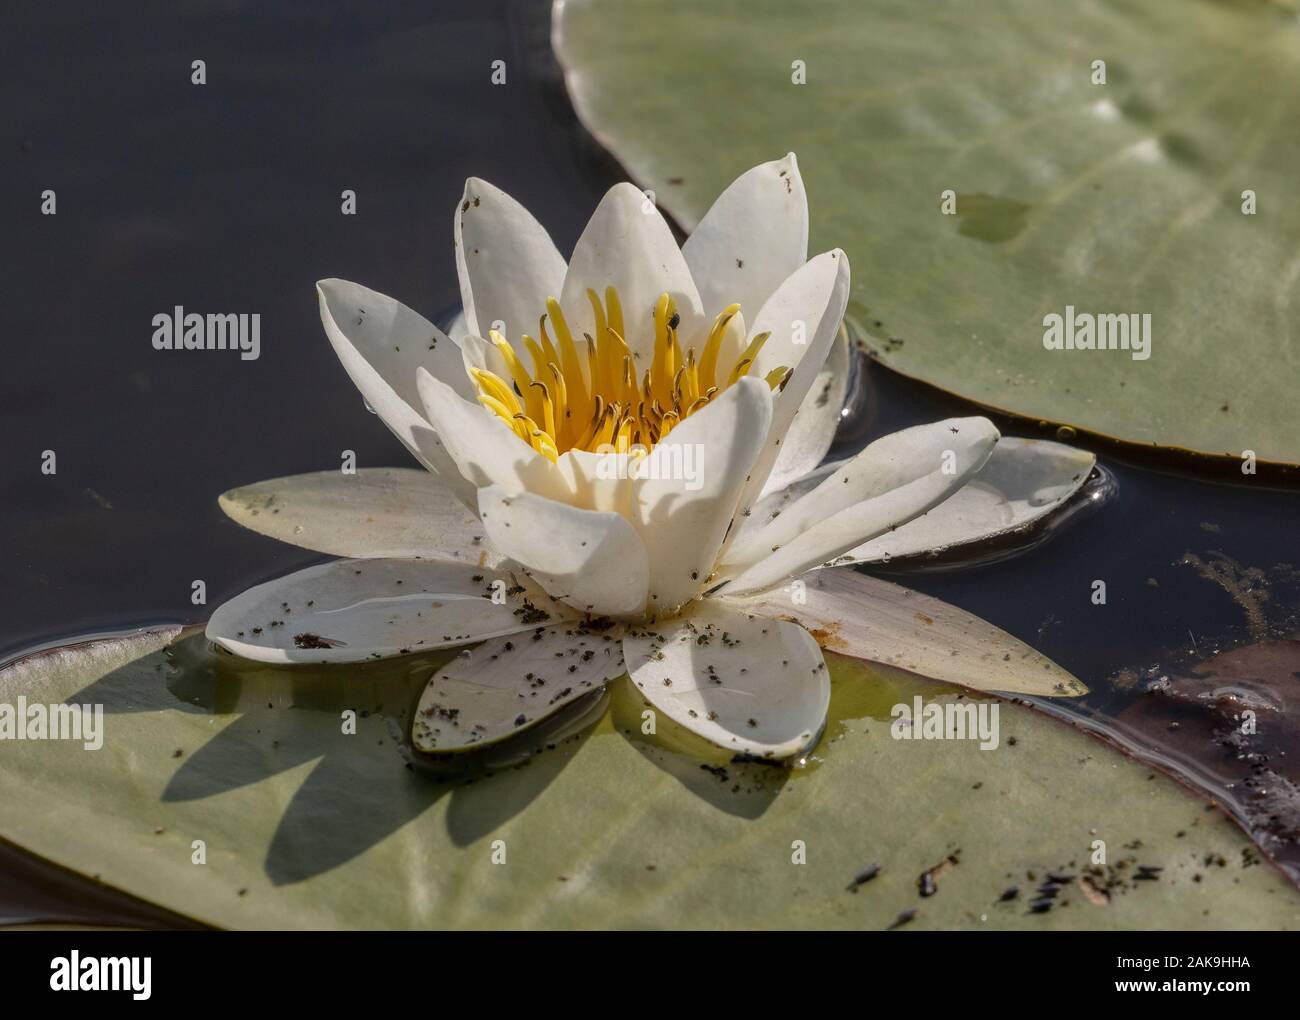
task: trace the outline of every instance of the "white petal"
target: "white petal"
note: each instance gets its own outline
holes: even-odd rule
[[[707,583],[756,455],[764,443],[772,413],[772,394],[766,381],[746,376],[697,413],[687,418],[656,446],[638,469],[640,476],[636,484],[637,528],[648,551],[650,564],[649,605],[652,614],[670,613],[696,595]]]
[[[767,492],[753,506],[750,516],[738,519],[731,546],[736,546],[751,537],[809,492],[818,486],[828,477],[846,463],[845,458],[823,464],[782,488]]]
[[[523,333],[535,335],[547,298],[560,296],[567,265],[546,231],[523,206],[501,190],[477,178],[469,178],[455,215],[456,258],[468,333],[484,336],[497,327],[515,345]]]
[[[795,624],[753,616],[707,599],[682,617],[630,632],[623,641],[624,659],[633,682],[650,703],[678,723],[715,744],[738,753],[773,759],[790,758],[815,743],[824,725],[831,694],[828,673],[818,646],[806,630]]]
[[[219,497],[220,508],[236,522],[259,533],[298,546],[338,556],[365,557],[416,557],[454,559],[486,566],[490,551],[477,518],[439,478],[422,469],[364,468],[351,475],[334,470],[278,478],[230,490]]]
[[[741,500],[742,511],[752,508],[770,475],[791,422],[824,366],[841,323],[848,297],[850,278],[848,258],[839,249],[819,255],[789,277],[765,304],[750,329],[751,337],[765,331],[771,334],[757,358],[752,374],[760,377],[781,366],[793,370],[791,377],[774,398],[773,419],[767,442],[757,460]]]
[[[493,602],[494,581],[501,583],[503,592],[514,588],[509,576],[470,564],[433,560],[397,559],[346,559],[315,566],[253,587],[218,607],[207,624],[207,637],[238,655],[258,661],[278,663],[358,662],[420,651],[426,651],[535,629],[554,618],[516,598]]]
[[[473,761],[465,763],[473,770],[498,771],[522,765],[548,749],[553,748],[594,728],[607,713],[612,703],[609,687],[595,688],[571,702],[567,709],[545,718],[535,725],[525,725],[519,739],[501,741],[472,756]]]
[[[472,493],[433,434],[421,412],[416,372],[422,368],[448,381],[456,391],[470,397],[474,389],[465,374],[460,349],[427,320],[395,300],[354,283],[332,279],[317,282],[322,323],[335,352],[367,404],[422,463],[440,475],[463,498],[472,498]]]
[[[620,616],[640,613],[645,606],[649,578],[646,550],[631,524],[618,514],[580,509],[529,493],[513,494],[498,486],[478,490],[480,517],[494,548],[515,562],[553,597],[592,615]]]
[[[509,370],[504,358],[495,345],[477,335],[467,334],[461,338],[461,348],[466,374],[471,368],[491,372],[502,379],[510,379]]]
[[[754,374],[765,375],[777,367],[804,368],[804,383],[793,403],[791,417],[824,364],[840,326],[847,300],[851,271],[844,251],[836,249],[816,256],[797,270],[781,284],[750,322],[750,337],[766,331],[771,334],[756,359]],[[799,376],[795,377],[783,392],[788,395]]]
[[[993,625],[941,601],[847,568],[815,571],[800,579],[799,602],[786,590],[774,590],[755,596],[720,600],[738,609],[802,623],[826,650],[891,665],[928,677],[978,690],[1054,696],[1077,696],[1088,692],[1082,683],[1049,659]]]
[[[701,334],[704,325],[699,295],[684,258],[666,222],[649,198],[629,183],[615,185],[602,199],[577,243],[564,280],[561,304],[575,339],[594,331],[594,315],[587,297],[588,288],[603,296],[608,285],[617,289],[624,317],[627,343],[638,360],[638,376],[650,367],[654,340],[653,308],[663,292],[670,293],[682,318],[678,333],[685,339]]]
[[[829,473],[818,471],[811,476],[821,478],[814,487],[799,486],[801,494],[778,511],[771,512],[766,523],[733,542],[723,563],[730,565],[748,565],[756,562],[840,512],[924,481],[928,491],[919,493],[916,502],[946,498],[987,462],[999,438],[996,428],[984,417],[945,420],[903,429],[878,438]]]
[[[978,474],[943,503],[905,525],[854,548],[836,562],[878,562],[920,553],[933,553],[956,546],[983,541],[1027,526],[1063,505],[1087,479],[1096,461],[1093,454],[1044,440],[1005,437],[999,440],[988,462]]]
[[[739,177],[717,199],[681,248],[699,290],[706,316],[713,316],[734,301],[752,318],[785,279],[807,261],[808,214],[805,190],[793,152],[784,158],[756,166]]]
[[[575,623],[537,630],[534,634],[492,640],[463,652],[432,676],[418,703],[412,731],[414,746],[418,751],[444,753],[474,749],[508,738],[543,720],[567,704],[622,676],[625,671],[618,633],[588,631]]]
[[[564,478],[572,494],[565,502],[583,509],[614,512],[634,523],[633,498],[635,482],[633,474],[637,459],[633,454],[612,452],[602,453],[572,449],[560,455],[556,463],[557,469]]]
[[[461,346],[466,336],[471,332],[465,312],[462,307],[451,319],[444,331],[454,344]]]
[[[554,498],[566,498],[568,489],[552,462],[518,437],[500,418],[477,403],[463,399],[444,383],[425,372],[420,372],[418,383],[423,405],[439,441],[464,477],[476,488],[498,484],[513,492],[532,491]]]
[[[762,489],[764,495],[782,488],[812,471],[820,464],[833,443],[842,415],[850,373],[849,345],[846,331],[841,328],[837,332],[827,359],[815,377],[794,418],[782,439],[773,469]]]
[[[926,512],[943,501],[983,467],[998,440],[998,431],[986,418],[962,418],[905,429],[875,441],[761,529],[737,540],[723,561],[733,578],[723,591],[734,593],[758,590],[797,575]]]

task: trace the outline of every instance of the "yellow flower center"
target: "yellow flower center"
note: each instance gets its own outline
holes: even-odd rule
[[[595,335],[583,334],[583,343],[575,342],[558,302],[550,297],[539,323],[539,340],[525,334],[521,340],[533,365],[530,373],[500,332],[492,331],[489,338],[506,363],[508,379],[483,369],[470,369],[481,403],[503,419],[522,440],[553,461],[568,450],[629,452],[635,448],[650,449],[680,423],[750,372],[770,332],[756,335],[730,369],[719,363],[726,329],[741,307],[734,303],[719,313],[698,354],[693,345],[683,353],[678,331],[680,320],[670,295],[662,293],[654,308],[655,337],[652,364],[640,373],[625,339],[623,312],[616,290],[608,286],[603,301],[593,289],[586,292],[594,313]],[[773,390],[783,385],[791,370],[783,367],[770,371],[764,379]]]

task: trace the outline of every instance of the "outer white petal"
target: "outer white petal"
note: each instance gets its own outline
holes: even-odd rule
[[[790,623],[754,616],[708,599],[681,617],[629,632],[622,643],[626,665],[634,684],[650,703],[678,723],[719,746],[739,753],[773,759],[791,758],[814,743],[824,727],[830,697],[829,675],[817,644],[804,628]]]
[[[365,557],[416,557],[454,559],[481,565],[488,564],[491,553],[478,519],[439,478],[423,470],[395,468],[363,468],[351,476],[334,470],[278,478],[230,490],[219,497],[220,508],[236,522],[252,530],[284,542],[338,556]]]
[[[460,394],[472,396],[472,385],[464,371],[460,350],[435,326],[399,302],[355,283],[332,279],[317,282],[322,324],[336,353],[367,404],[421,462],[444,478],[465,500],[473,495],[421,415],[416,374],[422,368],[445,380]]]
[[[422,367],[467,397],[475,392],[471,381],[465,374],[460,350],[437,327],[401,302],[358,284],[338,279],[325,279],[316,283],[323,324],[333,347],[372,408],[383,417],[387,408],[380,407],[388,393],[374,394],[381,399],[377,402],[353,373],[355,368],[365,366],[377,375],[391,393],[413,411],[420,406],[416,384],[416,371]]]
[[[1055,696],[1077,696],[1088,692],[1081,682],[1048,658],[993,625],[944,602],[849,569],[817,570],[801,578],[801,603],[796,605],[787,590],[774,590],[755,596],[719,600],[738,609],[802,623],[826,650],[892,665],[924,676],[978,690]]]
[[[806,194],[793,152],[784,158],[756,166],[739,177],[717,199],[681,248],[699,290],[706,316],[712,316],[734,301],[752,318],[784,280],[806,262],[809,227]]]
[[[518,563],[521,569],[553,597],[591,615],[621,616],[640,613],[645,605],[650,578],[646,550],[632,525],[619,514],[580,509],[529,493],[513,494],[498,485],[478,490],[480,517],[494,548]]]
[[[1000,439],[984,468],[962,488],[926,514],[847,552],[837,563],[878,562],[909,555],[939,551],[996,537],[1027,526],[1055,510],[1067,501],[1087,479],[1097,459],[1093,454],[1049,441],[1006,437]]]
[[[806,571],[939,505],[985,465],[999,437],[996,428],[985,418],[963,418],[902,430],[875,441],[758,531],[747,534],[729,550],[723,565],[733,578],[723,590],[732,594],[763,589]]]
[[[572,623],[539,630],[532,634],[491,640],[461,653],[432,676],[419,701],[412,730],[413,743],[418,751],[443,753],[468,750],[492,744],[527,729],[577,699],[625,673],[618,632],[594,632]]]
[[[554,498],[566,498],[567,486],[551,461],[524,442],[499,418],[477,403],[463,399],[444,383],[425,372],[420,372],[418,382],[423,405],[439,441],[446,450],[464,478],[477,488],[489,485],[500,485],[513,492],[532,491]]]
[[[782,439],[773,469],[762,489],[764,495],[782,488],[813,471],[822,461],[833,442],[842,417],[850,373],[849,345],[846,332],[842,327],[837,332],[827,359],[815,377],[794,418]]]
[[[850,278],[848,259],[839,249],[819,255],[789,277],[764,305],[750,329],[751,336],[764,332],[772,333],[756,360],[753,374],[760,377],[779,367],[793,369],[792,375],[774,399],[773,420],[766,445],[758,457],[741,500],[742,512],[753,507],[773,469],[790,424],[824,365],[841,323],[848,297]]]
[[[452,646],[533,629],[554,619],[514,598],[499,604],[492,602],[494,580],[511,587],[510,578],[482,567],[449,561],[402,559],[347,559],[312,567],[253,587],[218,607],[206,628],[208,638],[244,658],[273,663],[357,662]]]
[[[671,612],[695,596],[707,583],[757,453],[763,445],[771,421],[772,394],[766,381],[748,377],[740,379],[702,410],[687,418],[656,446],[642,464],[635,490],[637,528],[648,551],[650,565],[649,608],[652,615]]]
[[[526,726],[520,740],[502,740],[473,756],[472,770],[498,771],[522,765],[548,749],[553,748],[592,729],[607,713],[612,701],[608,687],[593,689],[570,704],[567,711],[557,713],[544,719],[534,726]]]
[[[523,333],[535,335],[548,297],[559,297],[567,265],[546,231],[522,205],[501,190],[478,178],[469,178],[455,215],[456,258],[468,333],[485,336],[501,322],[503,334],[515,345]]]
[[[626,340],[637,359],[638,376],[650,367],[653,352],[654,328],[652,313],[658,297],[665,291],[673,297],[682,320],[678,330],[683,339],[699,335],[704,327],[701,301],[691,274],[668,225],[652,202],[631,184],[621,183],[610,189],[599,204],[576,245],[565,276],[561,303],[574,338],[580,341],[583,333],[594,333],[594,316],[586,294],[590,288],[603,297],[607,285],[617,288],[625,321]]]

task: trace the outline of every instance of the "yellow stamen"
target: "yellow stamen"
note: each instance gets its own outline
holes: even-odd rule
[[[668,321],[670,317],[671,297],[666,292],[659,297],[654,309],[655,337],[651,373],[652,387],[656,397],[664,401],[669,400],[672,370],[672,339],[668,327]]]
[[[571,436],[573,425],[573,410],[569,402],[567,384],[566,380],[558,365],[553,362],[548,365],[553,385],[553,389],[556,421],[559,431],[556,435],[557,445],[562,444],[567,445],[567,441]]]
[[[605,300],[608,311],[608,326],[621,337],[626,335],[622,308],[616,290],[612,285],[605,289]]]
[[[693,405],[700,395],[698,371],[694,346],[688,349],[685,368],[685,399],[687,403]]]
[[[492,373],[484,370],[472,369],[471,376],[478,385],[481,393],[492,397],[506,407],[512,415],[521,411],[522,409],[515,394],[504,380]]]
[[[592,288],[586,293],[593,312],[594,334],[585,335],[585,347],[576,342],[557,300],[549,298],[538,325],[537,338],[523,334],[518,341],[532,363],[530,372],[508,341],[497,331],[488,336],[505,364],[505,378],[485,369],[469,368],[479,403],[505,422],[523,442],[553,461],[569,450],[595,451],[605,447],[626,453],[648,450],[684,421],[752,371],[769,333],[756,335],[723,380],[718,376],[724,336],[741,307],[733,303],[721,312],[706,335],[690,334],[683,354],[682,320],[670,295],[662,293],[653,306],[653,342],[648,365],[639,372],[636,357],[626,340],[624,311],[615,288],[606,287],[603,296]],[[780,366],[766,373],[764,380],[773,391],[785,386],[792,371]]]
[[[559,362],[566,377],[568,387],[572,394],[575,407],[584,412],[591,406],[590,396],[594,391],[589,388],[588,380],[584,375],[584,355],[580,355],[559,304],[553,297],[547,300],[547,313],[557,337],[560,355]],[[539,330],[545,335],[545,317]]]
[[[780,366],[770,371],[764,378],[770,389],[774,391],[778,391],[783,388],[789,377],[793,374],[793,370],[784,366]]]
[[[541,405],[543,410],[542,423],[545,433],[552,438],[556,435],[556,423],[553,404],[546,383],[539,381],[535,381],[530,385],[539,392]]]
[[[537,450],[553,462],[558,459],[559,452],[551,436],[541,431],[535,431],[532,433],[533,445]]]
[[[618,405],[614,404],[606,407],[599,423],[593,435],[590,449],[596,449],[610,444],[619,415]]]
[[[722,343],[728,324],[740,310],[740,304],[728,305],[718,316],[711,329],[706,342],[700,365],[699,376],[702,386],[711,386],[716,383],[715,374]]]
[[[512,427],[517,427],[515,423],[521,423],[525,434],[522,438],[534,448],[554,462],[558,458],[559,452],[551,436],[539,429],[533,419],[523,414],[516,414],[512,422]]]
[[[495,331],[489,333],[489,338],[505,360],[506,364],[517,391],[522,395],[526,392],[531,379],[514,353],[513,349],[503,335]]]
[[[765,332],[755,336],[741,356],[734,367],[726,384],[728,386],[732,385],[741,377],[748,373],[749,369],[754,362],[765,343],[770,336],[770,332]]]
[[[604,402],[602,397],[598,395],[595,399],[595,412],[589,424],[581,434],[577,442],[573,443],[573,448],[581,450],[590,450],[597,430],[602,422],[604,414]]]
[[[546,353],[534,338],[524,333],[521,340],[529,354],[533,364],[532,378],[536,378],[545,372],[545,367],[549,360]]]
[[[512,419],[514,414],[505,404],[495,398],[484,393],[479,393],[476,398],[481,404],[491,410],[502,418],[508,421]]]

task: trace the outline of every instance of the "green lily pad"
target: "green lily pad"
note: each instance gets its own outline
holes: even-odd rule
[[[738,172],[794,149],[808,189],[813,252],[843,246],[853,263],[850,315],[876,356],[893,368],[991,407],[1137,442],[1236,457],[1251,449],[1261,460],[1300,463],[1294,392],[1300,346],[1300,204],[1294,200],[1300,153],[1290,99],[1300,88],[1300,20],[1290,0],[959,0],[921,5],[906,0],[668,0],[570,0],[557,8],[556,45],[579,115],[640,182],[689,229]],[[1150,313],[1150,360],[1124,350],[1046,350],[1045,315]],[[1105,61],[1105,84],[1094,84],[1094,61]],[[955,193],[952,216],[941,208],[946,191]],[[1242,213],[1249,190],[1257,212]]]
[[[1012,703],[1000,703],[1000,746],[987,752],[971,741],[897,740],[890,736],[890,708],[918,696],[944,705],[958,700],[956,690],[831,655],[833,692],[828,732],[806,769],[789,771],[707,755],[661,717],[655,737],[642,735],[644,704],[625,681],[613,685],[607,713],[598,702],[576,704],[568,724],[587,728],[568,736],[558,727],[508,769],[482,775],[415,758],[406,744],[414,704],[440,657],[414,656],[373,665],[273,668],[214,654],[200,635],[172,630],[38,656],[0,673],[0,702],[103,704],[104,746],[93,752],[72,741],[0,741],[0,836],[64,866],[204,922],[230,927],[888,927],[911,909],[915,928],[1300,928],[1300,896],[1228,821],[1173,783],[1070,728]],[[1044,883],[1058,890],[1041,914],[1029,908]],[[1087,872],[1096,839],[1106,842],[1107,865]],[[346,709],[357,711],[355,735],[341,724]]]

